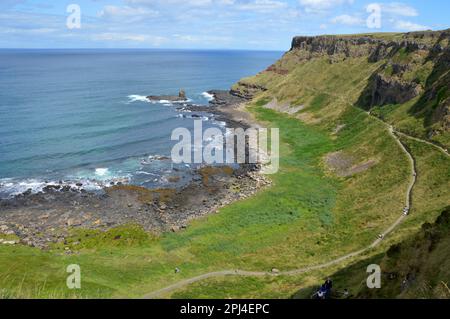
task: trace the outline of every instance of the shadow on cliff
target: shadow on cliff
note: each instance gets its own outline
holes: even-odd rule
[[[379,264],[385,254],[379,254],[371,258],[353,264],[329,276],[333,282],[333,288],[331,296],[331,299],[350,299],[357,298],[360,289],[365,283],[368,275],[366,272],[367,266],[373,264]],[[313,295],[320,289],[319,282],[318,285],[311,286],[298,290],[292,297],[292,299],[313,299]],[[348,296],[343,295],[346,288],[349,292]],[[322,279],[325,281],[327,277]]]
[[[331,275],[334,285],[332,299],[342,299],[344,289],[348,289],[349,293],[348,298],[360,298],[364,299],[385,298],[450,298],[450,289],[448,288],[450,276],[450,207],[446,207],[433,224],[425,223],[417,233],[400,243],[392,245],[386,252],[353,264]],[[369,275],[366,271],[370,264],[380,265],[382,270],[381,279],[381,289],[367,289],[366,280]],[[317,290],[319,286],[311,286],[300,290],[291,297],[295,299],[309,299]]]
[[[434,61],[435,65],[425,84],[424,92],[418,101],[418,102],[413,105],[409,112],[410,115],[420,118],[423,118],[425,127],[428,127],[442,120],[443,117],[446,110],[445,109],[449,104],[448,100],[450,88],[450,73],[448,73],[450,66],[450,47],[441,48],[440,43],[446,39],[450,40],[450,32],[444,32],[433,48],[430,52],[424,63],[431,61]],[[439,52],[443,49],[442,53]]]
[[[393,77],[389,78],[381,73],[389,66],[390,62],[387,62],[379,67],[372,75],[369,80],[367,85],[355,104],[360,108],[368,111],[377,106],[382,107],[388,105],[403,104],[419,95],[419,100],[409,109],[408,114],[423,121],[424,127],[428,129],[433,125],[443,120],[444,117],[448,111],[450,86],[450,73],[447,72],[450,68],[450,46],[444,48],[440,45],[446,39],[450,40],[450,31],[444,31],[432,47],[428,55],[423,62],[424,65],[430,61],[434,62],[433,70],[426,80],[423,89],[416,79],[410,82],[400,81],[396,81]],[[397,54],[410,54],[417,50],[417,47],[411,46],[402,47],[398,45],[393,46],[388,54],[384,54],[377,49],[369,58],[369,62],[377,62],[386,59],[389,61]],[[390,65],[394,66],[392,76],[402,72],[401,65],[395,64]]]

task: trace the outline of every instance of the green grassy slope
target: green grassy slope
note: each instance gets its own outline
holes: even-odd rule
[[[419,232],[400,243],[392,246],[385,253],[377,255],[367,260],[363,260],[333,274],[332,277],[336,284],[334,298],[342,298],[339,292],[348,288],[352,297],[359,298],[450,298],[449,286],[450,282],[450,254],[450,208],[447,208],[438,218],[435,222],[424,224]],[[365,272],[368,264],[379,264],[382,270],[381,283],[381,289],[368,289],[366,283],[367,274]],[[321,282],[317,281],[314,285],[300,290],[294,294],[293,298],[309,298]]]
[[[0,247],[0,263],[4,266],[0,280],[6,295],[47,297],[56,294],[69,297],[73,293],[65,289],[65,265],[72,263],[80,264],[83,271],[83,289],[76,294],[84,297],[101,296],[138,296],[176,281],[212,270],[239,268],[249,270],[269,270],[274,267],[285,270],[323,262],[368,245],[382,229],[394,220],[401,209],[403,192],[407,182],[405,164],[389,156],[396,153],[403,158],[394,141],[386,137],[384,129],[361,111],[352,110],[363,119],[363,124],[342,132],[342,138],[335,141],[320,129],[309,127],[297,120],[257,106],[254,111],[260,119],[280,128],[283,143],[281,149],[282,154],[281,171],[273,177],[274,186],[249,199],[223,209],[219,214],[196,221],[184,232],[164,235],[160,238],[135,242],[130,241],[121,246],[109,245],[102,236],[93,234],[88,243],[73,256],[65,256],[62,249],[45,252],[23,247]],[[372,177],[360,176],[343,180],[327,174],[321,162],[325,154],[342,147],[338,141],[344,144],[364,140],[364,134],[370,140],[379,139],[383,155],[393,171],[405,173],[393,176],[389,171],[389,165],[376,167],[371,171]],[[394,207],[392,211],[381,209],[380,203],[388,202]],[[138,240],[143,236],[137,229],[129,232]],[[360,207],[352,204],[354,199],[352,194],[358,194]],[[179,266],[183,272],[176,276],[172,270]],[[387,191],[375,193],[375,188],[383,187]],[[18,255],[21,261],[21,267],[16,267]],[[95,249],[93,243],[97,237],[98,244]],[[79,233],[73,240],[80,240]],[[43,269],[59,270],[49,272]]]
[[[251,87],[262,87],[266,89],[256,94],[255,100],[261,105],[274,100],[281,106],[289,105],[293,108],[303,105],[304,108],[293,115],[311,127],[319,128],[332,137],[335,149],[352,156],[356,162],[363,162],[373,158],[378,164],[365,172],[341,180],[341,187],[337,193],[333,215],[340,225],[347,223],[345,228],[351,232],[357,231],[363,239],[365,228],[376,228],[382,224],[381,220],[401,209],[401,195],[409,173],[404,156],[383,129],[355,108],[369,85],[374,73],[390,64],[388,59],[370,63],[366,57],[346,58],[331,63],[327,55],[305,58],[306,54],[300,50],[292,50],[273,66],[266,71],[254,77],[244,79],[232,88],[238,92]],[[387,250],[389,242],[400,241],[417,232],[422,224],[434,220],[442,209],[449,204],[450,192],[449,158],[431,146],[410,140],[403,140],[417,161],[418,181],[414,189],[412,214],[378,251]],[[322,280],[321,276],[332,274],[331,270],[291,279],[283,278],[278,281],[271,279],[265,279],[266,290],[255,284],[262,282],[255,279],[247,280],[252,289],[240,292],[239,297],[251,297],[257,295],[257,291],[263,291],[265,296],[278,297],[292,288],[293,282],[297,280],[299,286],[305,285],[310,282],[317,284]],[[424,137],[427,133],[427,127],[424,122],[408,113],[413,106],[417,108],[421,97],[419,97],[400,105],[377,107],[374,111],[381,110],[387,113],[391,110],[398,114],[398,118],[391,121],[383,119],[414,135]],[[205,291],[217,297],[230,296],[230,291],[220,290],[213,294],[214,288],[232,282],[237,285],[241,280],[228,278],[210,280],[196,284],[174,295],[178,297],[196,297],[205,296]],[[406,76],[431,80],[432,67],[418,63],[417,70]],[[399,51],[390,58],[395,61],[400,61],[416,54]],[[357,237],[349,236],[349,242],[343,241],[347,245]],[[373,252],[370,258],[374,258],[377,252]],[[364,213],[367,221],[362,222]],[[272,291],[276,285],[277,292]],[[405,129],[412,126],[412,130]],[[351,277],[344,280],[351,281]],[[338,231],[345,229],[340,227]]]
[[[420,32],[405,34],[386,34],[320,37],[316,44],[324,46],[323,52],[316,53],[314,49],[293,49],[266,71],[255,77],[244,79],[233,87],[237,92],[245,90],[245,84],[255,85],[268,88],[267,94],[277,98],[280,103],[287,103],[293,106],[304,105],[302,119],[312,122],[320,121],[330,123],[339,116],[344,107],[337,104],[334,98],[339,97],[366,110],[370,110],[405,133],[429,140],[446,147],[450,147],[450,29],[439,32]],[[344,42],[349,53],[328,54],[326,50],[335,49],[332,45],[341,46],[343,41],[358,40],[363,37],[380,40],[388,47],[386,57],[373,58],[361,53],[369,50],[366,44],[360,45]],[[373,44],[373,51],[377,52],[377,45]],[[406,40],[417,45],[404,44]],[[396,41],[397,45],[391,45],[392,41]]]
[[[361,109],[354,106],[368,85],[372,75],[385,61],[369,62],[367,57],[341,58],[332,61],[325,55],[304,59],[304,52],[292,50],[276,63],[273,69],[242,81],[247,84],[266,87],[266,91],[258,92],[248,108],[263,126],[280,128],[281,148],[280,172],[272,176],[273,186],[250,198],[228,206],[216,214],[192,222],[187,229],[178,233],[168,233],[156,238],[142,233],[139,227],[129,226],[113,231],[111,235],[94,233],[85,238],[86,232],[77,232],[72,240],[86,242],[79,247],[70,247],[75,251],[75,255],[65,255],[63,246],[47,251],[40,251],[32,248],[0,246],[0,285],[4,297],[138,297],[184,279],[211,271],[234,269],[270,271],[273,267],[283,271],[324,263],[370,245],[376,237],[396,220],[401,213],[411,173],[408,159],[382,123],[376,121]],[[424,174],[415,191],[412,217],[379,248],[367,252],[361,259],[372,258],[385,251],[392,244],[403,240],[419,230],[422,223],[433,220],[449,203],[450,193],[448,185],[449,176],[442,173],[448,170],[450,160],[432,148],[423,155],[419,146],[410,145],[413,154],[419,156],[431,156],[418,163],[419,174]],[[173,297],[289,297],[301,287],[307,287],[348,264],[351,260],[340,265],[302,275],[265,278],[240,278],[228,277],[209,280],[186,287],[174,293]],[[372,165],[343,177],[335,174],[326,163],[327,155],[338,152],[350,160],[350,170],[370,161]],[[75,292],[65,289],[65,267],[70,263],[80,264],[82,271],[82,290]],[[305,107],[294,115],[283,114],[265,107],[275,99],[279,103]],[[128,233],[117,243],[115,234]],[[241,84],[234,86],[235,90],[247,90]],[[174,274],[175,267],[179,267],[182,273]]]

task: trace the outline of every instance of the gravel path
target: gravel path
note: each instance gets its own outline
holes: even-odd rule
[[[374,248],[381,244],[385,237],[391,233],[407,218],[407,214],[402,212],[402,215],[379,236],[379,238],[366,248],[348,254],[323,264],[316,265],[283,272],[256,272],[240,270],[226,270],[207,273],[180,281],[174,284],[148,294],[144,296],[144,299],[154,299],[160,296],[179,289],[191,284],[211,278],[227,276],[259,277],[284,275],[285,276],[291,276],[326,268],[340,263],[344,261],[362,254],[369,250]],[[412,192],[417,180],[417,173],[414,159],[412,155],[401,141],[398,136],[403,134],[395,131],[393,127],[380,119],[369,114],[373,118],[383,123],[388,129],[389,133],[396,141],[402,150],[407,156],[409,160],[411,171],[411,180],[408,186],[405,197],[405,207],[410,211],[412,203]]]

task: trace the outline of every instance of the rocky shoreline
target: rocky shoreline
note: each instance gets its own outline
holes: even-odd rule
[[[180,188],[150,189],[119,183],[104,188],[102,193],[87,192],[78,185],[73,187],[57,185],[47,186],[42,192],[35,194],[28,192],[7,200],[0,200],[0,244],[9,245],[22,244],[43,249],[50,247],[54,243],[65,243],[73,228],[106,230],[126,224],[138,224],[148,231],[156,234],[168,231],[176,232],[186,228],[190,220],[216,212],[220,208],[238,200],[251,196],[260,189],[269,185],[270,181],[259,173],[260,165],[250,164],[243,164],[236,168],[225,166],[205,166],[196,170],[194,179],[187,186]],[[246,128],[251,124],[234,115],[234,110],[247,100],[236,96],[227,91],[209,91],[215,97],[209,106],[203,106],[186,104],[182,107],[192,112],[206,112],[214,114],[215,119],[226,123],[227,127],[239,127]],[[69,249],[66,253],[71,253]]]
[[[188,99],[185,92],[186,91],[180,90],[178,95],[170,95],[152,96],[147,96],[147,99],[151,101],[160,101],[179,102],[186,102],[189,100]]]

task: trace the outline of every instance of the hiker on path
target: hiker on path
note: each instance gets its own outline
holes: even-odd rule
[[[333,283],[331,279],[332,278],[328,278],[325,282],[324,285],[327,290],[331,291],[332,287],[333,287]]]

